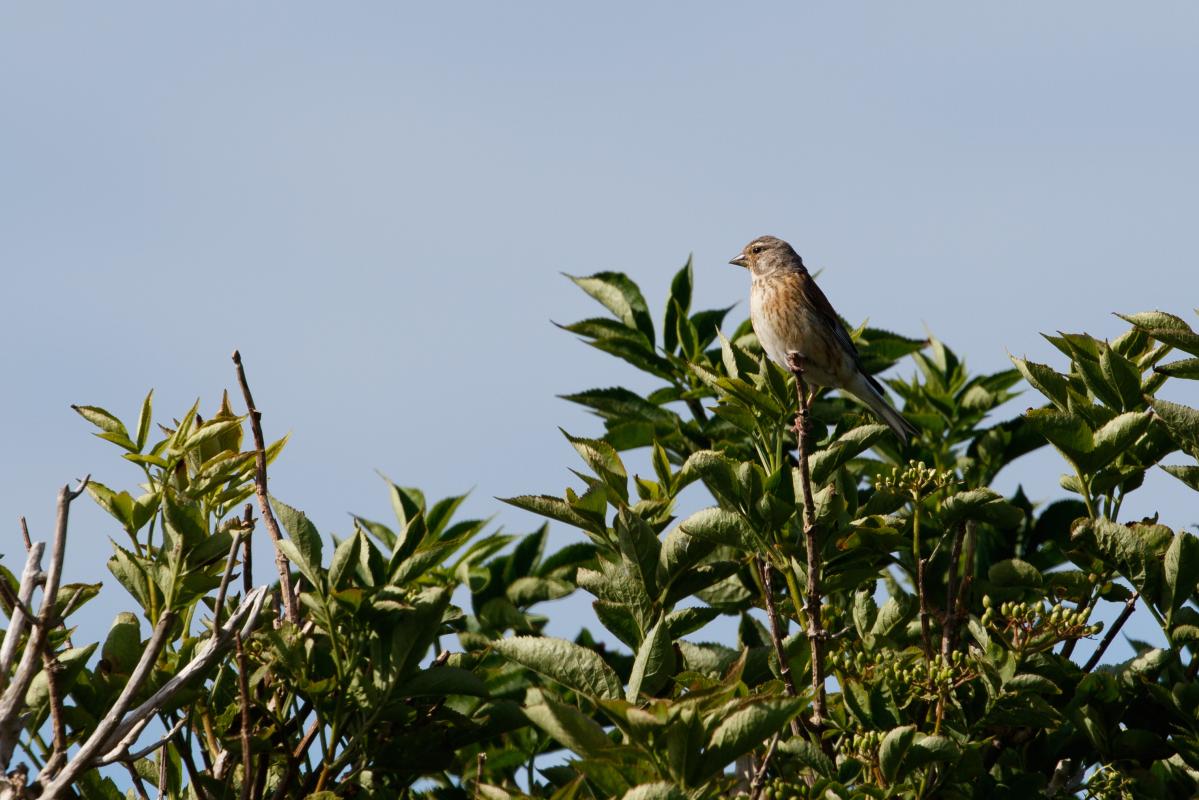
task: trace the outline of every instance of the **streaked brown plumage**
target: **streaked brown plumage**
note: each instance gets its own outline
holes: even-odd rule
[[[756,335],[769,358],[786,367],[788,352],[797,352],[802,359],[804,379],[810,383],[843,390],[863,402],[905,442],[918,430],[890,405],[880,384],[863,369],[856,347],[828,300],[804,266],[801,258],[787,242],[772,236],[762,236],[749,243],[730,263],[747,268],[751,272],[750,316]]]

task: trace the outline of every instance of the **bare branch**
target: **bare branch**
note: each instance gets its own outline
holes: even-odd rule
[[[774,598],[772,585],[773,569],[769,562],[755,557],[754,561],[763,585],[763,593],[772,642],[779,665],[780,674],[788,694],[793,697],[798,697],[799,693],[790,668],[790,664],[784,648],[784,633],[780,623]],[[798,718],[792,718],[791,727],[793,735],[797,736],[801,733]]]
[[[248,680],[248,666],[241,636],[235,632],[234,637],[238,670],[238,688],[241,707],[240,712],[240,719],[241,727],[240,734],[243,768],[241,800],[249,800],[252,788],[253,763],[250,747],[250,715],[249,711],[250,703]]]
[[[13,679],[0,697],[0,771],[7,771],[22,726],[21,715],[26,692],[40,665],[53,615],[61,577],[67,534],[70,504],[85,488],[91,477],[86,476],[75,491],[64,485],[58,493],[56,527],[39,617],[26,642],[25,648]]]
[[[798,352],[787,352],[787,366],[795,377],[798,403],[796,422],[797,451],[803,497],[803,528],[807,560],[807,592],[804,605],[811,656],[813,703],[812,725],[818,731],[822,730],[826,714],[824,649],[825,639],[821,617],[822,601],[820,583],[821,574],[808,455],[810,430],[809,409],[809,390],[804,377],[803,358]]]
[[[106,745],[109,750],[128,733],[140,720],[157,712],[194,677],[204,672],[222,655],[232,642],[234,632],[238,631],[244,637],[249,636],[256,624],[267,592],[267,587],[259,587],[244,598],[238,608],[219,631],[214,633],[203,646],[199,648],[191,662],[172,677],[149,698],[136,708],[108,735]]]
[[[63,668],[58,659],[47,652],[42,653],[43,668],[47,678],[48,694],[52,731],[52,753],[40,774],[50,776],[56,774],[66,760],[68,747],[64,717],[63,700],[58,683],[58,674]]]
[[[1100,644],[1083,668],[1083,673],[1089,673],[1099,662],[1121,628],[1133,613],[1139,596],[1138,592],[1134,591],[1132,595],[1126,602],[1120,614],[1105,635]]]
[[[242,530],[235,532],[225,564],[225,568],[214,606],[214,613],[213,626],[214,630],[220,628],[224,608],[224,604],[236,559],[238,549],[244,538],[248,537],[253,528],[252,507],[246,504]]]
[[[43,790],[42,800],[55,800],[66,795],[75,779],[86,769],[90,767],[95,759],[105,748],[106,743],[132,704],[134,698],[148,678],[175,620],[175,614],[169,611],[162,614],[138,662],[116,701],[75,755]]]
[[[29,621],[27,610],[38,582],[37,578],[41,573],[41,562],[46,545],[39,541],[29,549],[25,566],[21,578],[16,602],[3,642],[0,646],[0,682],[5,681],[11,669],[19,640],[24,633]]]
[[[165,735],[152,744],[132,753],[128,749],[144,729],[150,720],[149,718],[132,732],[134,735],[128,736],[120,743],[118,747],[101,757],[94,765],[101,766],[121,761],[134,762],[146,757],[167,744],[183,727],[186,721],[186,716],[178,720]]]
[[[299,614],[292,588],[289,563],[277,546],[283,537],[270,505],[267,487],[266,447],[261,425],[261,413],[257,410],[247,381],[239,352],[235,350],[232,357],[247,408],[256,449],[256,463],[255,488],[262,518],[275,545],[275,559],[280,578],[280,587],[287,619],[295,624],[299,623]]]
[[[18,519],[25,548],[28,553],[32,549],[32,544],[26,519],[24,516],[20,516]]]

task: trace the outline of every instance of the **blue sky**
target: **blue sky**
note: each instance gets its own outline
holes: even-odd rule
[[[606,4],[541,4],[8,4],[0,8],[0,250],[5,300],[0,318],[4,458],[0,460],[0,550],[18,561],[17,514],[27,514],[36,538],[49,537],[56,487],[87,472],[117,488],[138,478],[68,407],[91,402],[132,418],[150,386],[162,417],[180,414],[199,396],[210,410],[235,382],[229,352],[241,348],[269,438],[292,431],[292,443],[272,473],[272,491],[310,514],[323,532],[346,532],[349,511],[382,518],[390,512],[376,469],[438,496],[474,488],[467,510],[521,531],[538,522],[490,498],[562,490],[576,458],[556,428],[595,435],[600,424],[554,395],[614,383],[644,386],[618,362],[580,345],[550,325],[592,314],[591,302],[558,274],[623,269],[641,283],[656,308],[676,268],[694,252],[700,305],[726,305],[747,295],[745,275],[725,264],[747,240],[765,232],[788,238],[821,274],[821,285],[844,316],[914,334],[928,328],[983,371],[1006,368],[1008,352],[1061,364],[1039,332],[1061,329],[1114,337],[1123,327],[1110,313],[1160,308],[1190,317],[1199,296],[1193,253],[1199,206],[1198,6],[1188,2],[949,3]],[[102,578],[113,528],[94,507],[79,505],[67,567],[69,580]],[[1155,476],[1128,509],[1131,515],[1158,511],[1174,527],[1199,523],[1194,497],[1168,476]],[[1047,453],[1017,471],[1037,500],[1055,497],[1059,462]],[[121,600],[108,592],[80,618],[105,630]],[[580,603],[556,607],[555,631],[576,630]],[[1194,386],[1176,385],[1166,396],[1199,405]]]

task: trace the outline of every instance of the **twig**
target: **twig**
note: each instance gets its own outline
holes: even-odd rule
[[[136,666],[114,704],[73,757],[43,790],[40,800],[56,800],[63,797],[78,776],[92,765],[93,760],[103,752],[106,742],[115,731],[148,677],[167,638],[176,616],[174,612],[167,611],[162,614]]]
[[[250,714],[249,709],[250,703],[248,679],[248,666],[241,635],[235,632],[234,637],[238,674],[238,689],[241,706],[240,713],[241,730],[240,734],[243,768],[241,800],[249,800],[253,783],[252,779],[253,771],[252,755],[250,749]]]
[[[945,614],[945,619],[942,630],[941,653],[943,657],[948,657],[950,653],[956,646],[956,633],[959,620],[958,576],[959,564],[966,532],[967,523],[963,523],[957,528],[951,550],[948,569]]]
[[[146,757],[167,744],[183,727],[186,721],[186,716],[176,721],[166,734],[152,744],[132,753],[128,749],[137,736],[127,737],[121,744],[118,749],[106,754],[95,762],[94,766],[102,766],[113,763],[120,762],[134,763]],[[140,734],[149,721],[148,717],[145,724],[134,730],[136,734]]]
[[[245,514],[243,518],[243,528],[234,533],[233,538],[226,561],[224,571],[214,607],[214,614],[213,629],[220,628],[225,600],[237,554],[238,549],[244,536],[248,536],[253,527],[252,508],[248,503],[245,508]]]
[[[64,557],[70,505],[85,489],[90,479],[87,475],[75,491],[64,485],[58,492],[56,530],[43,595],[40,615],[26,642],[25,648],[13,679],[0,697],[0,771],[7,771],[22,725],[20,718],[26,692],[40,664],[41,655],[45,647],[59,588]]]
[[[255,491],[258,499],[262,518],[275,545],[275,559],[280,578],[280,586],[286,617],[290,621],[295,624],[299,624],[299,614],[292,588],[289,562],[277,545],[283,537],[270,505],[267,487],[266,447],[261,425],[261,414],[256,407],[247,381],[239,352],[235,350],[232,356],[236,369],[237,376],[247,408],[256,449]]]
[[[4,681],[11,669],[19,640],[23,636],[31,615],[27,611],[38,582],[37,578],[41,573],[41,562],[46,545],[39,541],[29,549],[10,623],[0,646],[0,682]]]
[[[750,796],[751,800],[758,800],[760,797],[765,784],[765,779],[768,769],[769,763],[772,757],[778,742],[778,735],[776,734],[769,742],[766,752],[753,777],[750,787]]]
[[[165,749],[159,752],[158,791],[158,800],[163,800],[166,795],[166,789],[165,785],[166,781],[167,755]]]
[[[248,595],[253,587],[252,552],[252,535],[248,535],[243,539],[242,570],[243,596]],[[248,502],[245,507],[245,518],[252,520],[252,506]]]
[[[294,779],[299,760],[304,757],[314,740],[319,726],[320,719],[319,714],[312,722],[295,750],[290,754],[285,772],[276,790],[272,795],[271,800],[281,800],[285,795]]]
[[[129,773],[136,792],[140,800],[150,800],[140,775],[132,763],[125,763],[124,765]]]
[[[804,504],[803,509],[803,528],[807,559],[807,593],[804,605],[807,618],[807,635],[810,642],[813,701],[812,725],[818,731],[822,730],[826,716],[824,657],[825,639],[821,617],[820,565],[808,455],[810,422],[808,416],[809,390],[803,375],[802,355],[792,351],[787,353],[787,366],[795,377],[798,403],[796,422],[797,436],[797,451]]]
[[[64,717],[63,700],[58,683],[58,674],[63,668],[61,663],[51,653],[42,651],[43,670],[46,674],[52,731],[52,753],[39,775],[44,774],[48,776],[56,774],[66,760],[68,747]]]
[[[221,629],[213,634],[203,646],[199,648],[192,660],[138,707],[129,712],[125,719],[109,734],[107,743],[110,748],[121,739],[143,718],[157,712],[193,678],[204,672],[221,656],[231,643],[234,631],[238,629],[243,637],[248,636],[255,626],[266,595],[266,587],[259,587],[244,598],[238,608]]]
[[[1120,614],[1105,635],[1096,651],[1091,656],[1083,668],[1083,673],[1089,673],[1098,663],[1123,625],[1133,613],[1139,594],[1135,590],[1132,595],[1126,602]]]
[[[755,556],[754,560],[763,584],[763,593],[772,642],[779,664],[780,674],[788,694],[793,697],[798,697],[799,693],[790,668],[790,664],[784,648],[783,633],[774,599],[772,583],[773,569],[770,563]],[[793,735],[799,736],[801,732],[797,718],[792,717],[791,726]]]
[[[32,549],[32,544],[26,519],[24,516],[20,516],[18,519],[25,548],[28,553]]]

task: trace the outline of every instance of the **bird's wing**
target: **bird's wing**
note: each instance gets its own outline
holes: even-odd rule
[[[833,307],[809,273],[805,270],[801,274],[801,284],[803,292],[826,324],[828,330],[832,330],[837,343],[851,356],[857,367],[861,370],[860,356],[852,339]]]

